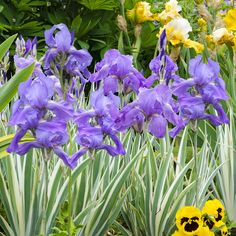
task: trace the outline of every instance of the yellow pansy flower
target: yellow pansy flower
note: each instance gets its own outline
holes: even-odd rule
[[[226,225],[222,227],[220,231],[221,231],[221,236],[225,236],[229,235],[229,232],[227,226]]]
[[[198,233],[195,233],[191,235],[198,236],[215,236],[215,235],[214,233],[210,231],[208,227],[203,227],[199,229]],[[188,235],[179,231],[175,231],[173,235],[172,233],[172,236],[186,236]]]
[[[234,9],[232,9],[228,11],[226,17],[225,15],[224,21],[226,25],[226,27],[228,30],[232,30],[232,31],[236,30],[236,8]]]
[[[202,210],[203,220],[205,225],[209,227],[209,229],[215,228],[222,224],[222,219],[224,218],[225,214],[225,210],[223,205],[219,200],[215,199],[213,200],[208,200],[205,204]]]
[[[217,199],[213,199],[215,200],[208,200],[205,204],[202,210],[202,214],[206,214],[214,217],[215,221],[220,221],[224,218],[225,214],[225,210],[223,204]]]
[[[200,229],[202,228],[203,224],[202,220],[201,219],[201,212],[199,209],[192,206],[185,206],[177,211],[176,218],[176,225],[178,229],[179,232],[184,234],[187,235],[197,235]]]
[[[186,234],[184,234],[184,233],[177,230],[171,235],[174,236],[186,236]]]
[[[153,14],[150,9],[151,9],[151,7],[149,3],[144,1],[141,1],[136,3],[133,9],[127,11],[127,16],[129,19],[137,24],[140,24],[145,22],[146,21],[151,21],[158,20],[158,14]]]
[[[214,236],[216,235],[212,232],[210,230],[208,227],[202,227],[199,231],[197,235],[198,236]]]

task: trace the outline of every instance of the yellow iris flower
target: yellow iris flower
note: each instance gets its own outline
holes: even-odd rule
[[[159,22],[160,20],[162,24],[166,24],[175,18],[180,17],[182,16],[178,13],[181,11],[181,6],[179,6],[177,0],[168,0],[170,1],[165,4],[165,10],[160,13],[159,16]]]
[[[225,24],[227,29],[232,31],[236,30],[236,8],[234,9],[232,9],[227,12],[227,14],[224,19]]]
[[[167,39],[171,44],[175,46],[179,44],[183,44],[186,48],[195,48],[193,49],[197,52],[195,53],[200,53],[204,50],[204,46],[201,44],[195,41],[188,39],[189,35],[188,33],[192,31],[192,28],[187,20],[181,17],[174,19],[165,25],[164,27],[166,30]]]
[[[136,3],[133,9],[127,11],[127,17],[132,21],[137,24],[141,24],[145,22],[146,21],[151,21],[158,20],[158,14],[153,14],[150,9],[151,9],[151,7],[149,3],[144,1],[141,1]]]

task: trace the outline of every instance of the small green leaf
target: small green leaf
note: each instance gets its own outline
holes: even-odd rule
[[[9,145],[11,142],[15,134],[11,134],[1,137],[0,138],[0,159],[9,155],[9,154],[6,150]],[[29,142],[34,140],[34,138],[28,133],[21,139],[20,143]]]
[[[13,35],[4,41],[0,46],[0,62],[4,56],[9,49],[15,39],[17,35],[16,33],[15,35]]]
[[[78,2],[86,7],[91,10],[114,10],[118,5],[118,1],[110,0],[78,0]]]
[[[34,63],[32,63],[32,64],[25,68],[17,72],[4,86],[0,88],[0,112],[4,109],[6,105],[10,102],[16,93],[18,89],[18,85],[22,82],[28,79],[32,73],[34,69]]]

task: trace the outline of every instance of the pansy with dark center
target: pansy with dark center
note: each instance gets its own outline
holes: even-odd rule
[[[176,216],[176,225],[178,229],[178,231],[184,233],[182,234],[190,235],[194,235],[194,234],[198,235],[199,230],[202,228],[203,224],[202,220],[201,219],[201,211],[198,209],[192,206],[187,206],[178,210]]]
[[[225,223],[222,222],[223,217],[224,219],[225,212],[224,207],[220,201],[216,199],[212,200],[208,200],[205,204],[202,210],[202,213],[204,216],[203,220],[206,225],[211,229],[216,228],[221,225]]]

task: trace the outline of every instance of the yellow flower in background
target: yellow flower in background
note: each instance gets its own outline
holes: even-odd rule
[[[197,235],[200,229],[202,228],[203,224],[202,220],[201,219],[201,211],[198,209],[192,206],[187,206],[178,210],[176,216],[176,225],[179,231],[179,233],[184,233],[181,235]]]
[[[212,35],[212,39],[215,44],[219,44],[230,43],[233,45],[233,43],[234,35],[231,33],[225,28],[222,28],[218,29],[214,31],[213,31]]]
[[[151,9],[151,7],[149,3],[144,1],[141,1],[136,3],[133,9],[127,11],[127,16],[129,19],[137,24],[140,24],[145,22],[146,21],[151,21],[158,20],[158,14],[153,14],[150,9]]]
[[[166,29],[167,39],[172,45],[176,45],[184,42],[188,39],[189,35],[188,33],[192,31],[192,28],[190,24],[186,19],[182,18],[175,18],[164,26],[164,29]]]
[[[193,48],[196,52],[197,53],[201,53],[204,49],[204,45],[195,41],[188,39],[184,41],[184,46],[187,48]]]
[[[207,30],[207,23],[203,18],[199,18],[198,20],[198,24],[200,28],[201,32],[206,32]]]
[[[232,30],[232,31],[236,30],[236,8],[234,9],[232,9],[228,11],[226,17],[225,15],[224,21],[226,25],[226,27],[228,30]]]
[[[180,17],[182,16],[178,13],[182,10],[181,6],[179,6],[177,0],[171,0],[165,4],[165,10],[163,11],[159,14],[159,22],[160,20],[162,24],[166,24],[175,18]]]
[[[189,22],[185,19],[181,17],[174,19],[165,25],[161,31],[161,33],[163,29],[166,29],[167,40],[174,46],[181,44],[187,48],[193,48],[196,52],[197,53],[201,53],[204,49],[204,48],[203,44],[197,42],[192,40],[188,39],[189,35],[188,33],[192,31],[192,28]]]
[[[233,39],[234,47],[235,51],[236,49],[236,34]]]

